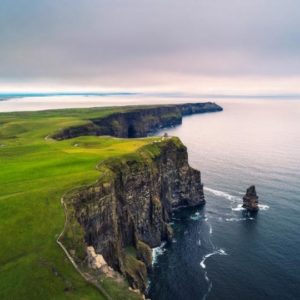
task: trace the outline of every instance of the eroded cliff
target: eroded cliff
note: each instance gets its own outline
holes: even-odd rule
[[[94,184],[74,191],[66,197],[69,224],[63,239],[70,253],[73,253],[74,259],[83,265],[86,260],[85,250],[88,245],[94,247],[96,253],[103,256],[108,265],[125,276],[132,287],[145,291],[147,279],[147,270],[151,265],[151,248],[160,245],[162,241],[171,239],[172,230],[168,223],[171,218],[174,209],[184,206],[197,206],[205,203],[200,173],[189,166],[186,148],[178,138],[161,138],[140,149],[136,153],[118,158],[105,161],[98,166],[100,173],[100,179]]]
[[[154,106],[148,106],[137,108],[128,108],[121,112],[112,113],[107,116],[99,118],[88,119],[86,124],[66,128],[58,132],[52,136],[55,139],[62,140],[84,135],[107,135],[125,138],[131,138],[144,137],[153,132],[159,129],[179,125],[182,123],[182,117],[188,115],[200,113],[222,111],[221,107],[214,103],[208,102],[203,103],[191,103],[175,105]]]

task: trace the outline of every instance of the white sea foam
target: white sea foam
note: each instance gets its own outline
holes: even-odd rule
[[[212,282],[210,282],[209,285],[208,289],[206,293],[203,297],[202,300],[206,300],[208,295],[209,295],[212,289],[212,285],[213,287]]]
[[[242,206],[244,204],[240,204],[236,207],[232,208],[231,207],[232,211],[242,211],[246,209]]]
[[[208,275],[207,271],[204,272],[204,277],[206,281],[209,285],[208,284],[208,289],[206,293],[203,298],[203,300],[205,300],[210,292],[212,288],[212,283],[209,278]]]
[[[160,246],[157,247],[152,249],[152,265],[154,265],[157,261],[158,256],[162,255],[166,250],[164,247],[165,247],[166,243],[167,242],[163,242]]]
[[[214,255],[227,255],[226,251],[222,249],[219,249],[217,250],[207,254],[203,257],[201,263],[200,261],[200,266],[204,269],[206,269],[205,261],[210,257]]]
[[[201,216],[199,212],[197,212],[191,216],[190,215],[190,219],[196,221],[201,219]]]
[[[205,271],[204,275],[205,277],[205,279],[208,283],[210,281],[209,277],[207,275],[207,271]]]
[[[253,220],[255,219],[251,217],[237,218],[232,217],[234,218],[226,218],[225,220],[228,222],[236,222],[249,220]]]
[[[209,224],[209,233],[210,235],[214,232],[213,231],[211,224]]]
[[[240,204],[236,207],[232,208],[232,211],[242,211],[247,210],[241,206],[243,205],[241,204]],[[270,207],[267,205],[260,204],[258,205],[259,209],[265,211],[263,210],[268,210]]]
[[[206,187],[204,187],[204,191],[205,190],[209,192],[218,197],[221,197],[233,202],[240,201],[240,198],[235,196],[231,195],[228,193],[221,191]]]
[[[268,210],[270,207],[267,205],[260,204],[258,205],[260,210]]]

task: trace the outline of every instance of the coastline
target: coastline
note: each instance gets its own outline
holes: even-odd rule
[[[89,287],[85,287],[64,257],[64,252],[58,249],[56,241],[63,226],[63,213],[60,200],[65,191],[81,186],[89,185],[99,179],[99,173],[94,166],[107,159],[116,164],[124,155],[131,159],[137,159],[136,164],[146,171],[143,166],[151,161],[143,155],[137,155],[137,150],[148,144],[150,152],[146,151],[147,155],[158,154],[161,142],[151,144],[157,137],[127,139],[104,136],[79,136],[59,141],[49,138],[52,134],[64,128],[85,124],[87,120],[103,118],[114,113],[120,113],[124,108],[114,108],[50,110],[41,112],[5,113],[0,114],[2,143],[6,146],[0,148],[0,156],[7,161],[2,170],[3,176],[0,183],[3,187],[2,193],[5,199],[10,199],[4,224],[10,224],[9,228],[4,227],[3,230],[12,233],[17,237],[14,249],[10,249],[10,234],[2,242],[4,266],[26,250],[32,261],[30,265],[38,265],[43,252],[43,261],[51,261],[54,267],[44,276],[44,269],[36,269],[31,277],[26,273],[27,284],[20,289],[8,290],[0,292],[1,298],[6,298],[8,294],[16,298],[20,298],[20,292],[25,293],[30,297],[34,285],[41,295],[51,293],[47,289],[47,282],[51,281],[55,287],[56,297],[62,296],[60,288],[62,277],[65,292],[76,298],[80,292],[86,295],[96,293]],[[129,290],[126,281],[120,283],[101,277],[101,285],[113,299],[120,299],[123,294],[128,294],[128,299],[141,299],[139,295]],[[140,133],[145,135],[154,129],[170,125],[169,121],[175,119],[181,121],[181,113],[177,107],[172,107],[177,113],[164,116],[147,114],[147,119],[152,120],[149,127]],[[170,144],[175,156],[173,160],[174,174],[177,167],[174,163],[181,161],[184,166],[188,160],[177,160],[176,155],[185,158],[185,147],[178,144],[174,141]],[[30,219],[32,223],[30,227],[23,228],[22,239],[19,235],[20,229],[18,225],[21,219]],[[135,266],[136,261],[141,266],[140,262],[133,256],[130,247],[128,258],[124,260],[125,264]],[[191,169],[183,166],[182,172],[188,170],[200,189],[199,174]],[[147,248],[142,242],[138,242],[140,255],[147,261],[148,253]],[[22,241],[33,235],[35,236],[30,248],[23,248]],[[7,276],[1,279],[4,285],[7,278],[18,272],[18,268],[9,269]],[[25,260],[19,260],[14,263],[20,268],[24,268],[24,264],[27,260],[27,255],[23,255]],[[155,212],[160,206],[156,200],[152,200],[152,211]],[[81,239],[80,228],[75,226],[75,239]],[[17,178],[6,183],[6,178],[11,178],[11,174],[18,174]],[[22,150],[22,161],[18,161],[20,146]],[[34,274],[42,274],[39,280],[32,278]],[[167,226],[162,225],[166,236],[168,232]],[[125,108],[137,112],[137,107]],[[190,176],[182,176],[182,183]],[[49,243],[55,235],[55,244]],[[130,273],[130,278],[135,278],[134,273]],[[127,173],[134,177],[134,171]],[[152,245],[159,245],[159,239]],[[161,172],[153,172],[157,177]],[[160,123],[161,118],[168,122]],[[40,202],[42,198],[50,200]],[[31,186],[26,185],[29,179]],[[162,156],[162,166],[165,161]],[[19,283],[16,277],[15,285]],[[165,177],[171,180],[170,175]],[[158,163],[153,161],[153,166]],[[180,201],[177,206],[182,206]],[[158,165],[153,169],[159,169]],[[182,114],[190,113],[187,111]],[[131,272],[135,270],[130,268]]]
[[[262,102],[279,101],[283,99],[288,103],[300,100],[300,95],[216,95],[210,95],[174,94],[128,93],[123,93],[101,93],[95,94],[91,93],[85,94],[76,94],[72,95],[66,94],[59,94],[43,95],[35,94],[31,96],[26,95],[12,96],[9,97],[0,95],[0,113],[12,112],[35,111],[44,111],[49,110],[98,108],[103,107],[121,107],[147,105],[161,105],[182,104],[188,102],[192,103],[203,102],[207,99],[213,99],[222,105],[228,103],[234,103],[238,104],[243,101],[254,103]]]
[[[116,160],[102,163],[100,169],[102,174],[95,186],[88,186],[83,190],[81,190],[69,196],[69,211],[71,207],[71,224],[79,223],[83,228],[91,223],[83,232],[90,232],[87,237],[86,233],[84,238],[88,246],[96,250],[97,255],[103,255],[105,259],[104,262],[119,272],[127,278],[132,289],[139,291],[143,294],[147,288],[147,272],[153,265],[155,257],[151,256],[156,252],[152,250],[162,243],[171,240],[172,235],[172,231],[168,224],[171,215],[173,211],[178,210],[184,207],[192,207],[205,204],[203,189],[201,182],[200,173],[197,172],[196,179],[192,179],[194,175],[188,175],[188,173],[179,179],[167,179],[171,180],[167,185],[171,187],[177,182],[176,187],[179,183],[188,186],[187,190],[191,190],[190,194],[184,198],[186,200],[168,200],[169,195],[159,196],[159,188],[149,191],[144,195],[140,191],[136,190],[139,185],[135,187],[133,186],[131,191],[125,189],[121,198],[124,200],[119,200],[113,189],[109,191],[110,187],[116,185],[116,189],[120,194],[123,185],[129,186],[135,182],[139,183],[138,174],[145,171],[143,166],[146,162],[150,165],[146,169],[155,169],[159,170],[159,176],[164,176],[163,171],[166,166],[154,167],[156,160],[166,160],[176,162],[176,168],[174,164],[174,174],[178,174],[183,173],[177,165],[182,160],[183,165],[188,165],[183,169],[189,169],[186,150],[179,140],[175,142],[174,138],[162,138],[161,140],[152,142],[153,146],[144,146],[145,150],[138,151],[145,154],[140,154],[135,158],[128,158],[128,162],[124,164],[125,157],[121,160]],[[129,109],[129,112],[124,111],[121,116],[127,118],[132,122],[141,116],[143,120],[143,126],[145,126],[145,120],[150,117],[152,121],[148,129],[144,128],[139,134],[138,131],[139,122],[135,123],[119,125],[117,127],[125,128],[125,134],[117,132],[111,131],[116,125],[117,120],[119,120],[120,114],[114,114],[102,119],[101,127],[106,126],[108,128],[96,133],[94,128],[88,131],[81,129],[73,129],[67,133],[65,130],[60,133],[53,136],[54,139],[62,140],[71,138],[82,135],[101,135],[107,133],[112,136],[130,138],[134,138],[135,136],[127,136],[128,128],[135,126],[134,132],[138,133],[136,137],[144,137],[155,128],[161,129],[176,124],[181,124],[181,118],[187,115],[215,111],[220,111],[223,109],[217,105],[210,103],[199,103],[195,104],[188,104],[159,107],[159,111],[157,107],[147,107],[136,110]],[[104,208],[106,204],[101,209],[101,211],[111,210],[111,206],[119,206],[118,202],[128,201],[128,206],[131,201],[130,198],[139,199],[137,202],[141,203],[145,202],[145,206],[144,210],[149,210],[149,213],[142,212],[138,213],[139,216],[148,215],[154,208],[150,208],[153,206],[157,212],[150,218],[158,220],[150,222],[158,223],[162,221],[161,229],[156,233],[157,229],[151,229],[151,225],[147,225],[149,221],[147,217],[143,222],[137,217],[134,231],[131,229],[125,229],[133,222],[131,218],[124,220],[116,213],[109,213],[121,219],[118,222],[113,219],[109,222],[106,220],[110,217],[105,217],[94,208],[97,206],[103,206],[102,202],[109,196],[109,208]],[[137,255],[126,254],[126,248],[118,249],[121,237],[117,237],[109,242],[95,234],[93,238],[91,236],[91,231],[94,225],[92,220],[97,214],[100,221],[104,217],[107,223],[102,224],[105,228],[115,227],[115,223],[122,224],[122,229],[116,229],[113,232],[122,231],[122,236],[134,236],[134,241],[126,240],[120,243],[134,248]],[[123,173],[128,168],[125,175],[121,175],[122,178],[133,177],[126,185],[123,181],[122,185],[113,181],[117,179],[111,179]],[[159,205],[151,200],[149,205],[149,200],[147,195],[151,195],[151,199],[155,194]],[[176,122],[165,117],[171,113],[173,118],[173,116],[176,111]],[[164,206],[163,213],[158,217],[157,213],[160,206]],[[152,232],[148,238],[145,232],[145,226],[150,226],[148,230]],[[174,150],[178,158],[170,160],[171,154]],[[137,213],[139,209],[136,207],[128,215],[133,215]],[[89,203],[93,199],[93,203],[90,208],[90,204],[85,208],[86,202],[88,198]],[[142,178],[153,178],[154,174],[147,174]],[[172,194],[181,194],[174,185],[174,190]],[[69,244],[77,243],[67,239],[66,243]],[[79,262],[83,259],[75,256],[74,259]],[[111,175],[105,175],[110,179],[104,179],[103,174],[107,173]],[[142,234],[137,228],[142,225]],[[146,153],[154,151],[148,158]],[[83,218],[84,211],[90,212]],[[132,165],[136,165],[133,170],[129,171]],[[94,210],[92,218],[88,215]],[[162,122],[160,118],[163,116],[166,119]],[[181,150],[185,153],[181,159]],[[189,178],[189,184],[183,182]],[[148,186],[159,184],[152,182]],[[112,167],[106,167],[108,171],[104,168],[105,164]],[[101,234],[105,236],[108,234],[102,231]],[[165,216],[167,211],[169,211],[169,217]],[[159,117],[156,122],[152,118]],[[98,184],[104,180],[103,186]],[[69,249],[69,254],[75,250]],[[148,185],[144,182],[144,189]],[[97,227],[101,226],[98,220]],[[125,234],[124,232],[128,231],[132,233]],[[112,231],[107,236],[112,236]],[[198,192],[192,192],[195,188]],[[157,149],[153,150],[154,144]],[[168,206],[163,203],[169,202]],[[100,197],[101,202],[96,199]],[[76,132],[75,135],[69,132]],[[161,151],[166,154],[159,154]],[[167,146],[168,150],[163,150]],[[137,196],[132,196],[135,192]],[[117,243],[113,247],[110,245]],[[144,274],[141,278],[139,274]],[[139,265],[134,267],[132,264]],[[122,168],[118,165],[124,165]],[[185,186],[182,190],[186,190]],[[115,251],[114,258],[112,256]],[[109,129],[109,132],[104,131]],[[161,182],[161,179],[156,181]],[[101,241],[95,242],[100,239]]]

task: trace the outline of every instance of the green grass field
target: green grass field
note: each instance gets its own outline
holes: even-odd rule
[[[73,188],[92,183],[100,176],[95,167],[102,160],[131,153],[153,140],[149,138],[145,139],[120,139],[108,137],[81,137],[63,141],[56,141],[46,137],[65,127],[86,122],[88,118],[104,116],[121,108],[109,109],[72,109],[56,111],[13,113],[0,113],[0,290],[0,299],[104,299],[103,295],[95,288],[87,283],[83,279],[75,270],[56,241],[64,226],[64,211],[59,200],[65,192]],[[113,282],[105,280],[103,286],[113,299],[137,299],[136,295],[129,292],[127,286],[120,286]]]

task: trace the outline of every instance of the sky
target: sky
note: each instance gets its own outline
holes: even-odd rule
[[[83,91],[118,91],[171,92],[201,94],[247,95],[264,94],[300,94],[300,0],[144,0],[0,0],[0,92]]]

